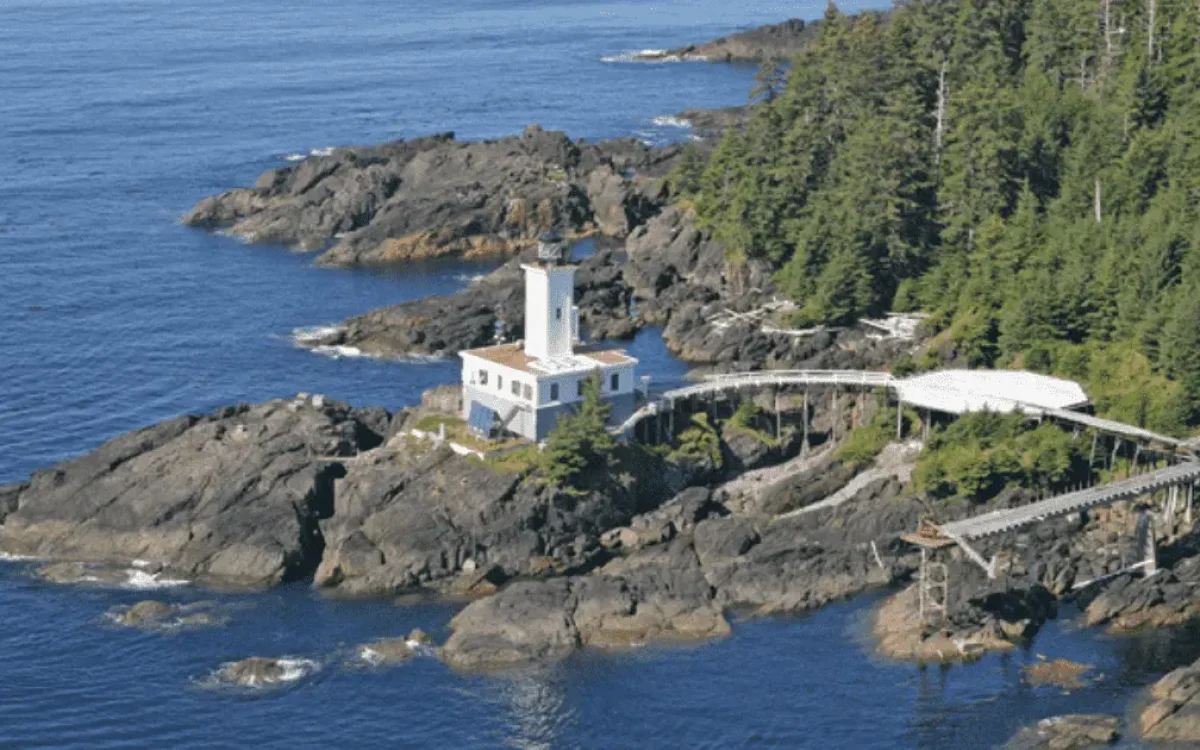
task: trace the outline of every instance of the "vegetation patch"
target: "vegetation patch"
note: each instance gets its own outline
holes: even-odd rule
[[[1089,478],[1088,460],[1081,448],[1083,440],[1073,441],[1072,435],[1050,424],[1032,427],[1025,415],[978,412],[961,416],[946,427],[934,429],[917,463],[913,476],[915,488],[938,498],[958,496],[981,502],[991,498],[1010,485],[1045,491],[1059,490]]]
[[[904,3],[885,22],[876,14],[845,16],[831,3],[813,38],[792,61],[783,84],[766,87],[744,127],[726,131],[710,158],[689,149],[666,180],[671,191],[694,205],[698,221],[725,245],[730,263],[758,261],[774,269],[778,290],[797,304],[796,324],[845,325],[892,309],[929,312],[930,331],[942,337],[907,368],[928,369],[949,361],[976,367],[1016,366],[1073,377],[1087,386],[1101,415],[1179,435],[1200,424],[1200,154],[1196,123],[1200,113],[1200,6],[1181,0],[1113,3],[1113,14],[1099,13],[1095,2],[1052,0]]]

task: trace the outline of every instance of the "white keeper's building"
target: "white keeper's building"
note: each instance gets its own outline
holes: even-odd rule
[[[462,351],[463,415],[471,429],[482,434],[511,433],[536,441],[544,440],[562,415],[573,411],[582,400],[584,381],[600,373],[603,398],[611,404],[610,424],[622,424],[636,409],[635,369],[638,361],[618,348],[599,349],[579,346],[579,315],[574,303],[574,278],[577,267],[565,263],[567,245],[555,234],[541,237],[537,262],[523,265],[525,276],[525,341]]]

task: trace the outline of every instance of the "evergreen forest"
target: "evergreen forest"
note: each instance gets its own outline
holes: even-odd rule
[[[1198,0],[930,0],[901,4],[891,12],[844,15],[831,3],[815,38],[784,68],[765,71],[746,127],[726,133],[710,156],[691,153],[670,177],[671,189],[694,206],[698,218],[725,246],[730,263],[769,262],[780,291],[798,303],[795,325],[842,325],[887,311],[925,311],[933,343],[924,357],[903,366],[920,369],[952,361],[974,367],[1019,367],[1071,377],[1083,383],[1102,414],[1167,432],[1183,433],[1200,424],[1200,8]]]

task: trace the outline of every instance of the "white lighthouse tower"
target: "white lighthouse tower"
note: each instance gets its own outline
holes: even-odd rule
[[[582,400],[586,379],[600,377],[602,397],[611,404],[610,423],[619,424],[636,409],[635,380],[636,360],[620,349],[579,346],[579,314],[574,302],[574,280],[576,267],[568,262],[568,247],[559,235],[550,233],[540,237],[537,260],[521,266],[525,275],[525,340],[459,352],[463,363],[463,415],[472,431],[483,434],[509,433],[540,442],[550,433],[561,415],[573,412]]]
[[[571,355],[578,340],[578,311],[574,304],[574,281],[576,266],[565,265],[567,246],[556,234],[546,234],[539,241],[537,262],[521,266],[525,272],[525,354],[535,359],[553,359]]]

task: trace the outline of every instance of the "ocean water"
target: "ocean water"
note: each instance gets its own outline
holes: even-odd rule
[[[250,183],[261,171],[323,148],[454,130],[461,138],[501,137],[534,122],[590,139],[633,135],[656,143],[688,137],[671,115],[688,107],[737,105],[753,86],[748,67],[624,62],[630,51],[674,46],[793,16],[818,17],[824,2],[483,0],[236,3],[229,0],[5,0],[0,5],[0,353],[0,482],[16,481],[38,467],[84,452],[116,434],[178,414],[308,391],[363,404],[409,405],[427,388],[457,378],[455,361],[392,362],[318,356],[293,346],[294,329],[331,323],[378,306],[460,288],[489,264],[440,263],[383,272],[317,269],[309,257],[183,228],[177,218],[204,195]],[[872,601],[866,597],[802,618],[738,622],[733,638],[708,646],[639,649],[623,654],[583,653],[561,665],[490,676],[458,676],[426,656],[392,670],[366,670],[353,659],[356,644],[422,627],[442,635],[452,607],[322,601],[301,585],[265,594],[216,597],[232,616],[225,627],[170,635],[116,629],[102,617],[107,608],[151,595],[193,601],[215,596],[186,588],[152,592],[63,588],[35,581],[26,562],[0,562],[0,747],[519,747],[989,747],[1023,724],[1063,710],[1121,710],[1142,684],[1187,655],[1174,650],[1189,639],[1113,640],[1054,623],[1029,652],[990,658],[968,669],[924,670],[875,660],[863,642],[863,623]],[[211,690],[205,680],[221,663],[250,655],[295,656],[320,668],[288,689],[251,694]],[[1037,652],[1089,661],[1106,679],[1070,695],[1022,687],[1018,668]],[[667,356],[655,331],[646,331],[629,347],[659,383],[676,382],[687,369]],[[842,3],[845,11],[882,4]]]

